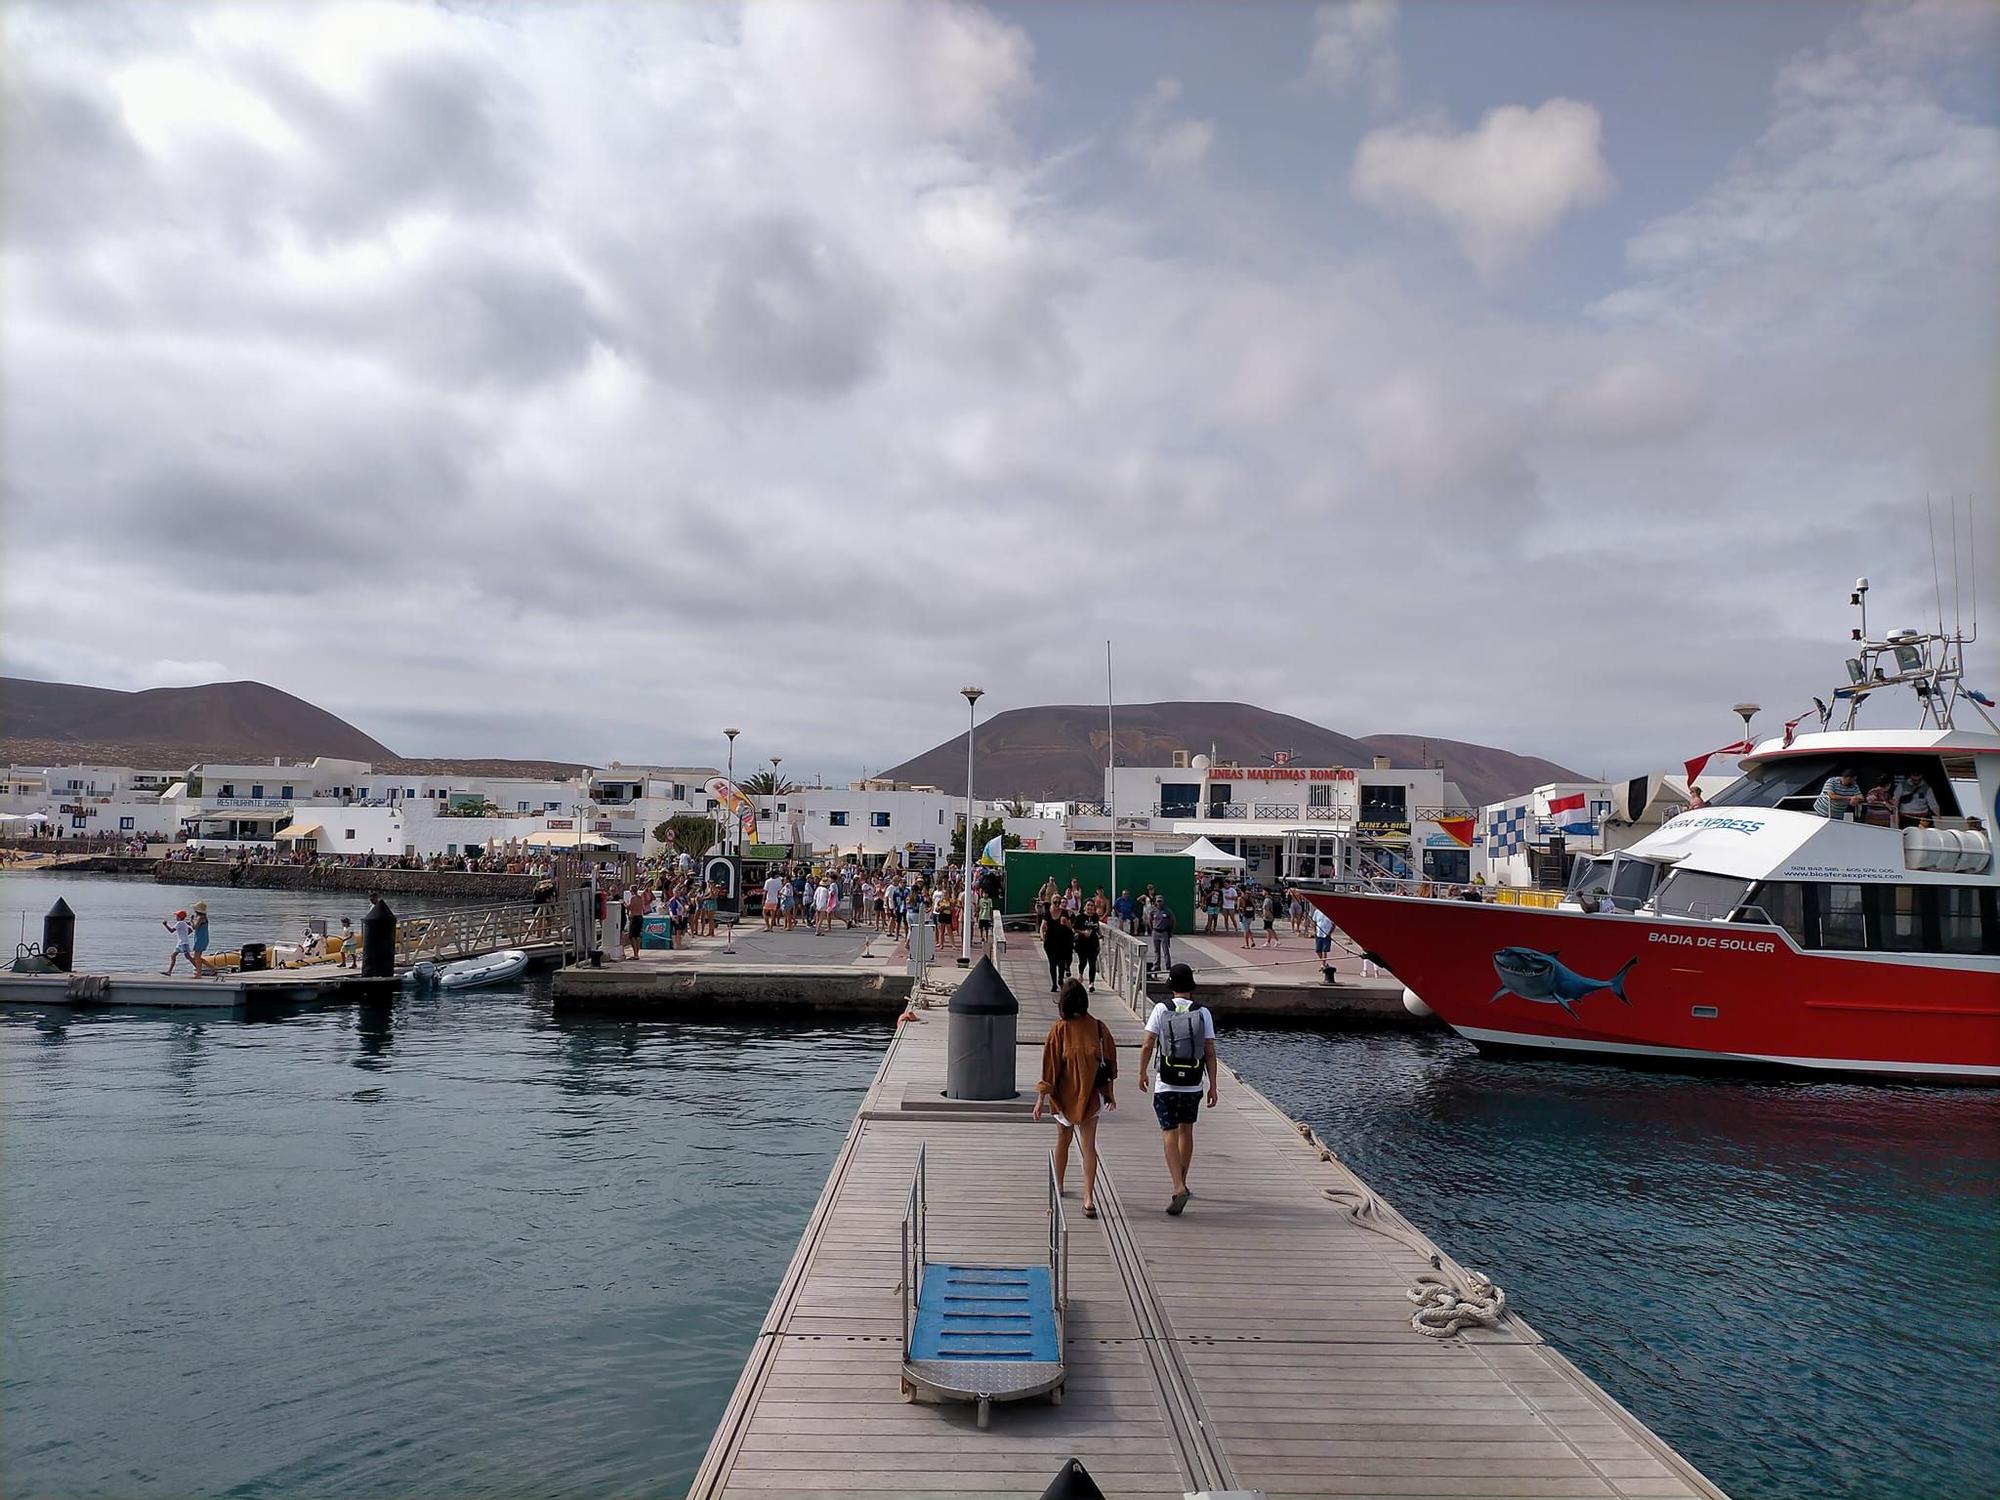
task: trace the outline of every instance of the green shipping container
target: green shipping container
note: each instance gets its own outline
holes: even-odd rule
[[[1087,898],[1100,888],[1115,902],[1118,893],[1111,888],[1111,856],[1106,853],[1044,853],[1007,850],[1002,908],[1006,915],[1031,915],[1038,890],[1052,876],[1061,890],[1075,877]],[[1184,855],[1131,855],[1120,853],[1117,862],[1118,886],[1138,897],[1149,884],[1166,899],[1175,916],[1177,934],[1194,931],[1194,860]]]

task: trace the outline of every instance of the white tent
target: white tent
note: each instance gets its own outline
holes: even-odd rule
[[[1193,857],[1197,870],[1217,870],[1242,871],[1247,867],[1244,858],[1224,852],[1206,837],[1202,836],[1178,852],[1183,855]]]

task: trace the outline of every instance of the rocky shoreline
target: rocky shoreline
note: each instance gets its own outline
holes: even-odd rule
[[[255,889],[331,891],[480,898],[496,901],[529,899],[537,883],[537,876],[522,874],[333,866],[266,864],[238,865],[230,861],[158,860],[154,878],[165,884],[194,885],[235,885]]]

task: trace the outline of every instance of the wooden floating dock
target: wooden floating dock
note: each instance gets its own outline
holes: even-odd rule
[[[191,975],[184,966],[172,977],[151,973],[0,973],[0,1003],[92,1007],[145,1007],[235,1009],[259,1003],[286,1004],[358,1000],[392,995],[400,982],[396,979],[363,979],[355,969],[326,964],[294,969],[221,974],[212,979]]]
[[[1406,1291],[1430,1262],[1407,1244],[1355,1222],[1345,1208],[1367,1189],[1225,1066],[1219,1106],[1201,1115],[1188,1212],[1169,1218],[1159,1130],[1135,1074],[1141,1022],[1119,997],[1099,991],[1092,1008],[1120,1040],[1119,1109],[1100,1124],[1099,1220],[1080,1215],[1081,1162],[1069,1165],[1070,1297],[1065,1401],[999,1406],[982,1432],[971,1406],[905,1404],[900,1398],[899,1226],[920,1144],[928,1157],[932,1257],[1031,1263],[1046,1252],[1049,1126],[1030,1123],[1027,1110],[1053,1005],[1039,953],[1017,943],[1001,967],[1021,1001],[1017,1101],[967,1105],[941,1099],[948,1017],[941,1007],[901,1026],[845,1140],[690,1490],[692,1500],[883,1496],[1039,1496],[1067,1458],[1077,1456],[1109,1497],[1256,1489],[1270,1496],[1719,1498],[1716,1487],[1515,1316],[1441,1340],[1413,1332]],[[1388,1209],[1390,1226],[1429,1245]]]
[[[571,947],[573,916],[557,905],[513,902],[454,908],[415,914],[398,922],[394,977],[366,979],[356,968],[329,961],[248,971],[226,970],[209,979],[180,964],[171,977],[157,971],[22,973],[0,971],[0,1003],[89,1007],[145,1007],[235,1009],[258,1005],[328,1004],[388,998],[419,962],[443,963],[504,950],[521,950],[534,968],[560,963]]]

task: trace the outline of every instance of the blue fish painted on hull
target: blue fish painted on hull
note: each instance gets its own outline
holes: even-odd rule
[[[1510,993],[1536,1003],[1557,1004],[1574,1018],[1573,1003],[1602,990],[1609,990],[1623,1003],[1630,1003],[1624,991],[1624,979],[1637,963],[1637,957],[1627,959],[1610,979],[1597,979],[1578,974],[1560,962],[1558,951],[1542,952],[1521,947],[1509,947],[1494,952],[1493,965],[1502,986],[1489,1000],[1489,1004]]]

